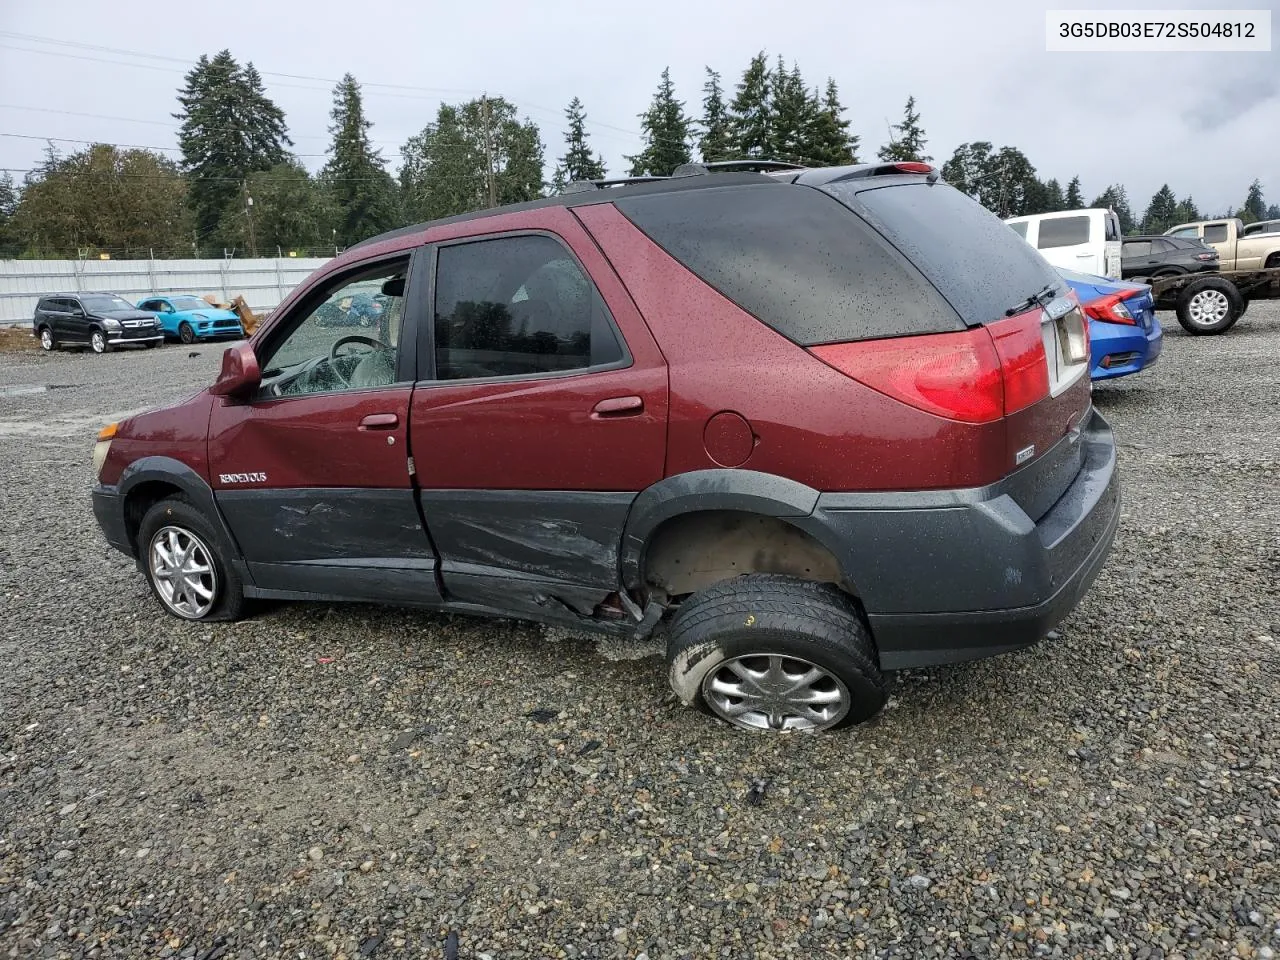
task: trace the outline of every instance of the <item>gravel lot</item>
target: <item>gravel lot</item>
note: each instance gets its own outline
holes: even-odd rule
[[[1033,651],[961,667],[898,676],[890,707],[874,724],[822,738],[750,736],[683,709],[668,696],[662,663],[647,653],[524,626],[357,606],[283,605],[237,626],[188,626],[163,616],[130,563],[104,546],[89,510],[90,452],[95,429],[125,413],[180,398],[213,379],[221,350],[211,345],[105,355],[0,353],[0,588],[0,957],[447,957],[454,932],[460,958],[627,957],[1274,957],[1280,953],[1280,303],[1262,303],[1226,336],[1190,339],[1166,313],[1166,353],[1154,369],[1094,392],[1121,443],[1125,507],[1118,543],[1097,585],[1056,637]]]

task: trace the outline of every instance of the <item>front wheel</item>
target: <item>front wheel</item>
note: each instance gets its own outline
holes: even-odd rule
[[[46,326],[40,329],[39,338],[40,344],[43,350],[51,352],[55,350],[58,345],[52,330]]]
[[[1187,285],[1179,296],[1176,309],[1179,322],[1186,331],[1194,335],[1218,334],[1230,329],[1243,313],[1243,298],[1234,284],[1224,278],[1214,276],[1201,278]]]
[[[220,551],[214,530],[202,514],[184,498],[172,497],[157,502],[144,515],[137,537],[138,554],[153,593],[167,612],[183,620],[226,621],[240,619],[245,605],[242,580]]]
[[[189,323],[185,322],[180,323],[179,332],[179,338],[183,344],[191,344],[195,342],[196,338],[194,330]]]
[[[693,705],[735,726],[758,731],[781,732],[817,732],[864,721],[878,714],[887,699],[886,685],[870,633],[850,599],[834,586],[771,574],[754,574],[715,584],[683,603],[671,625],[667,652],[671,687],[683,703]]]
[[[108,345],[105,334],[102,330],[94,329],[91,334],[90,343],[91,348],[94,353],[102,354],[108,351]]]

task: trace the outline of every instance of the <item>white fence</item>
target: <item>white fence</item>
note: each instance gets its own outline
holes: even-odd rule
[[[190,293],[201,297],[212,294],[227,302],[241,294],[254,312],[273,310],[297,284],[318,267],[327,262],[327,258],[274,258],[270,259],[143,260],[0,260],[0,325],[30,322],[39,296],[59,292],[113,292],[134,303],[150,293]]]

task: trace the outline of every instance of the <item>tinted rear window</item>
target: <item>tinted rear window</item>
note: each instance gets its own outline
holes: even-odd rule
[[[1226,242],[1228,238],[1228,224],[1214,224],[1204,226],[1203,237],[1205,244],[1221,243]]]
[[[1044,259],[1001,220],[972,199],[947,184],[916,182],[859,191],[856,182],[831,184],[825,188],[866,218],[918,267],[968,324],[984,323],[1003,317],[1006,310],[1051,284],[1062,288],[1061,280]]]
[[[955,313],[913,266],[888,242],[844,206],[814,188],[790,185],[755,185],[684,191],[624,199],[615,205],[647,236],[707,283],[779,333],[802,345],[951,331],[964,328]],[[1011,243],[1022,244],[1002,223],[995,221]]]
[[[1063,218],[1047,218],[1040,221],[1037,246],[1044,249],[1088,243],[1090,235],[1090,219],[1086,216]]]

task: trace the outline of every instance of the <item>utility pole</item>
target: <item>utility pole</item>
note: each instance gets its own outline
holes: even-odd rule
[[[245,205],[245,212],[247,223],[250,253],[250,257],[257,258],[257,252],[252,212],[253,202],[253,198],[248,192],[247,185],[247,181],[242,181],[242,187]]]
[[[482,113],[487,169],[488,195],[489,208],[497,206],[497,200],[493,153],[490,131],[490,115],[487,94],[482,94]]]

